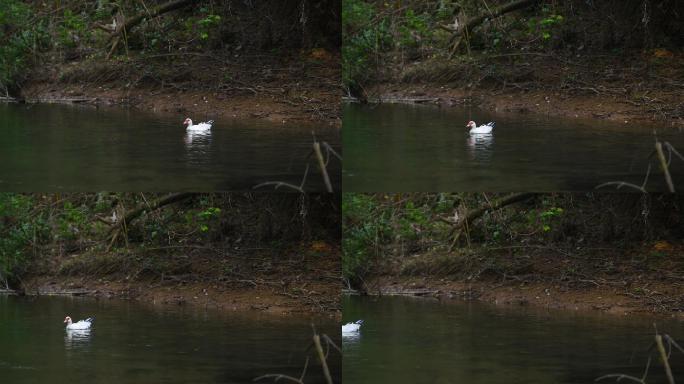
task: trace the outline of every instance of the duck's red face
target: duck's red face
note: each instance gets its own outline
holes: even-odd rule
[[[476,124],[475,123],[474,121],[469,121],[466,127],[469,128],[474,128]]]
[[[71,318],[68,316],[67,316],[64,321],[64,323],[67,323],[71,321]]]
[[[188,118],[186,118],[183,123],[183,125],[189,125],[189,124],[191,120]]]

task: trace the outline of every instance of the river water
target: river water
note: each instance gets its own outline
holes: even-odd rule
[[[521,191],[555,192],[562,191],[587,191],[605,182],[624,181],[641,185],[647,170],[649,154],[654,150],[654,128],[660,140],[668,141],[684,155],[684,133],[658,126],[645,126],[596,120],[569,119],[517,113],[497,114],[475,108],[441,108],[430,106],[391,104],[368,106],[351,104],[343,106],[343,143],[345,151],[343,182],[345,191],[365,192],[476,191],[502,192]],[[493,134],[470,136],[465,126],[469,120],[475,120],[478,125],[491,121],[497,122]],[[684,161],[674,157],[670,167],[676,187],[684,188]],[[647,186],[648,191],[663,191],[666,187],[664,178],[655,164]]]
[[[308,192],[326,190],[316,163],[310,156],[314,132],[318,140],[327,142],[339,151],[340,137],[339,129],[331,127],[288,125],[256,120],[237,120],[217,119],[209,134],[188,134],[182,124],[186,116],[154,114],[118,108],[99,108],[59,105],[25,104],[0,104],[0,191],[89,191],[102,190],[125,191],[206,191],[251,190],[253,186],[264,182],[281,181],[300,186],[308,162],[312,165],[304,189]],[[329,173],[335,190],[339,190],[341,182],[341,164],[334,159],[329,162]],[[194,122],[205,121],[199,115]]]
[[[654,337],[654,321],[662,333],[667,333],[681,342],[684,338],[684,327],[681,321],[663,320],[640,316],[624,316],[519,307],[497,307],[481,303],[455,301],[441,302],[435,300],[400,297],[345,297],[343,301],[344,321],[366,320],[358,337],[343,337],[343,382],[358,384],[383,383],[404,384],[429,383],[536,384],[561,383],[566,384],[593,383],[596,378],[606,374],[623,373],[640,377],[646,365],[648,349]],[[647,383],[666,383],[661,365],[653,360]],[[674,351],[671,360],[675,376],[684,372],[684,354]],[[615,382],[615,378],[601,382]]]
[[[125,301],[51,297],[28,298],[0,296],[0,383],[46,383],[63,384],[119,383],[251,383],[254,378],[266,374],[285,374],[299,377],[312,339],[312,322],[316,325],[318,331],[329,335],[339,344],[339,323],[328,319],[212,311],[180,306],[154,306]],[[68,314],[75,320],[93,316],[95,320],[91,331],[66,331],[62,322]],[[307,382],[315,383],[324,381],[319,365],[311,361],[306,378]],[[332,352],[328,360],[333,375],[338,383],[341,371],[340,353]]]

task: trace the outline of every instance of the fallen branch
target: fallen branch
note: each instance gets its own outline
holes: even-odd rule
[[[315,152],[319,167],[321,171],[326,188],[327,192],[333,192],[332,185],[327,171],[326,164],[321,151],[321,147],[319,142],[314,139],[313,148],[314,152]]]
[[[639,378],[621,373],[609,374],[598,377],[593,381],[597,382],[606,379],[615,378],[617,382],[619,382],[624,379],[630,380],[638,383],[645,384],[648,375],[652,357],[651,356],[654,344],[658,353],[657,354],[661,361],[669,384],[675,384],[675,379],[671,369],[669,360],[671,353],[673,347],[683,353],[684,351],[668,334],[660,335],[657,330],[653,342],[649,348],[649,355],[647,361],[645,370],[641,378]],[[666,351],[665,344],[667,342],[667,349]]]
[[[462,23],[456,23],[456,28],[451,26],[441,25],[439,27],[453,33],[452,37],[449,44],[453,44],[451,56],[454,54],[463,38],[468,35],[473,28],[481,24],[486,20],[497,18],[507,13],[520,9],[525,8],[541,1],[539,0],[516,0],[493,9],[489,10],[489,12],[473,17]]]
[[[341,353],[341,349],[334,343],[330,337],[325,334],[319,335],[316,331],[312,324],[313,332],[312,342],[307,349],[308,350],[313,345],[316,352],[316,356],[321,365],[326,384],[333,384],[332,376],[328,366],[327,360],[331,347]],[[254,378],[253,381],[259,381],[265,379],[273,379],[274,383],[282,379],[288,380],[295,383],[301,384],[305,384],[304,379],[306,375],[309,364],[309,356],[306,356],[304,367],[298,378],[283,374],[267,374]],[[323,343],[325,343],[325,350],[324,352]]]
[[[660,142],[656,136],[655,148],[649,155],[647,159],[649,159],[655,154],[658,160],[658,164],[663,172],[666,184],[669,192],[674,194],[675,190],[674,183],[669,168],[673,154],[684,161],[684,157],[668,142]],[[635,189],[643,193],[647,193],[646,187],[650,175],[651,167],[651,163],[649,163],[647,167],[647,171],[641,186],[623,181],[612,181],[600,184],[594,188],[597,189],[612,186],[616,186],[616,189],[627,187]],[[665,150],[667,150],[667,157],[666,159]]]
[[[323,351],[321,343],[320,336],[314,331],[313,339],[319,360],[322,366],[323,372],[326,379],[327,384],[333,384],[333,383],[329,368],[327,364],[326,356]]]
[[[186,192],[184,193],[177,193],[171,194],[152,202],[151,204],[145,204],[128,211],[123,214],[121,219],[117,220],[109,229],[107,234],[110,241],[109,249],[121,233],[124,232],[128,224],[146,212],[154,211],[164,206],[192,197],[195,194]]]
[[[0,96],[0,102],[13,103],[15,103],[19,101],[15,98],[8,96]]]
[[[333,188],[327,168],[331,156],[336,157],[341,163],[342,159],[340,154],[333,149],[327,142],[318,142],[314,134],[312,149],[307,156],[307,161],[313,153],[316,158],[317,165],[320,170],[325,186],[327,192],[334,192]],[[306,183],[309,171],[309,164],[307,163],[301,183],[297,185],[281,181],[269,181],[258,184],[253,187],[253,190],[267,186],[274,186],[274,189],[285,187],[293,189],[301,193],[305,193],[304,187]],[[323,151],[323,150],[325,150],[325,157]]]
[[[125,36],[128,31],[145,20],[153,18],[165,13],[178,9],[198,1],[196,0],[174,0],[154,7],[129,18],[119,17],[119,19],[123,19],[117,24],[116,22],[111,27],[98,24],[95,26],[111,32],[106,42],[111,44],[111,48],[106,58],[110,57],[117,47],[122,36]]]
[[[662,170],[670,193],[674,193],[675,191],[671,175],[670,174],[668,165],[670,164],[666,159],[663,150],[663,145],[660,141],[656,141],[655,146],[656,153]]]
[[[28,103],[46,103],[65,104],[86,103],[90,103],[98,100],[96,98],[80,97],[67,97],[63,98],[43,98],[29,99],[25,101]]]
[[[273,185],[275,190],[281,187],[285,187],[293,189],[301,193],[305,193],[305,190],[303,188],[306,182],[309,170],[309,166],[307,163],[305,170],[302,180],[299,186],[290,183],[278,181],[273,181],[261,183],[254,186],[253,189],[257,189],[262,187],[269,186]]]
[[[663,338],[660,334],[656,334],[655,339],[658,351],[667,377],[670,384],[675,384],[675,382],[669,362],[669,358],[668,354],[665,349],[663,342]]]
[[[446,221],[452,225],[452,228],[450,232],[450,236],[453,236],[453,240],[449,250],[452,251],[459,239],[463,229],[468,227],[469,223],[475,220],[488,212],[497,210],[514,203],[526,200],[535,196],[537,194],[525,192],[527,193],[516,193],[502,198],[479,208],[469,211],[461,218],[454,222]]]

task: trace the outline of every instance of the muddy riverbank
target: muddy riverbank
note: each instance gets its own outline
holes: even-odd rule
[[[529,306],[569,310],[594,310],[621,315],[633,313],[648,313],[684,319],[684,279],[681,273],[684,263],[681,257],[681,245],[658,242],[625,253],[607,248],[594,251],[596,256],[587,258],[547,248],[530,251],[525,258],[509,260],[502,254],[510,250],[474,252],[464,260],[463,256],[453,255],[415,255],[411,259],[383,267],[394,273],[378,273],[364,279],[366,292],[372,295],[403,295],[436,297],[441,299],[478,300],[502,305]],[[451,273],[443,273],[464,263],[468,265],[463,270]]]
[[[124,60],[89,59],[67,63],[48,64],[32,72],[21,88],[20,99],[29,102],[56,102],[86,104],[97,106],[121,106],[148,111],[179,114],[179,122],[188,116],[198,121],[227,119],[261,119],[281,123],[297,122],[341,126],[339,98],[339,55],[322,49],[314,49],[286,58],[253,56],[237,57],[214,54],[198,54],[142,55]]]
[[[203,308],[213,308],[225,311],[257,311],[281,315],[310,314],[327,316],[335,318],[341,316],[338,301],[331,292],[321,293],[320,286],[311,285],[309,290],[304,289],[295,294],[285,290],[279,290],[277,285],[267,281],[257,281],[253,283],[244,283],[244,287],[236,288],[218,284],[190,282],[174,279],[164,282],[156,280],[138,280],[134,281],[84,278],[64,278],[53,276],[32,278],[24,283],[25,295],[63,295],[92,297],[102,299],[121,299],[138,301],[159,305],[185,305]]]
[[[684,127],[684,105],[680,96],[684,89],[684,75],[681,71],[683,56],[673,54],[666,59],[657,57],[658,52],[646,52],[643,57],[633,58],[618,56],[581,57],[543,54],[497,55],[455,60],[437,59],[393,65],[383,78],[365,88],[369,101],[433,103],[446,108],[456,105],[474,105],[493,111],[545,114],[551,116],[589,118],[635,124],[644,122],[661,124],[666,127]]]
[[[335,318],[342,316],[337,282],[339,278],[339,257],[303,256],[291,254],[281,260],[266,256],[244,260],[233,260],[229,263],[208,257],[196,257],[186,266],[175,266],[185,271],[168,272],[155,277],[134,267],[125,272],[87,274],[81,273],[63,273],[29,276],[23,280],[19,292],[28,295],[65,295],[84,296],[106,299],[112,298],[133,300],[160,305],[186,305],[230,311],[258,311],[280,315],[309,314],[329,316]],[[103,266],[92,260],[78,268],[90,270],[102,270]],[[64,260],[58,268],[65,271],[73,268],[74,260]],[[314,245],[314,247],[325,247],[327,252],[335,252],[326,245]],[[251,273],[245,274],[240,272],[248,269]]]
[[[663,305],[662,301],[680,301],[684,291],[680,286],[675,288],[654,282],[647,285],[651,288],[641,296],[627,291],[617,283],[603,282],[604,284],[592,281],[586,281],[587,287],[580,289],[569,289],[561,285],[551,283],[522,281],[513,281],[505,283],[494,281],[479,281],[471,282],[440,279],[436,281],[417,277],[384,277],[372,278],[367,284],[374,289],[368,294],[432,297],[444,300],[477,300],[499,305],[520,306],[528,306],[578,311],[595,310],[618,315],[628,315],[632,313],[648,313],[684,319],[684,311],[681,306],[670,308]]]

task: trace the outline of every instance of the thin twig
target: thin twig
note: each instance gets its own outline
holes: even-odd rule
[[[656,141],[655,146],[656,151],[658,159],[660,163],[661,168],[664,174],[665,180],[667,184],[669,193],[674,193],[675,191],[674,185],[669,171],[668,162],[663,151],[663,145],[661,141]]]
[[[605,187],[615,185],[617,186],[616,189],[619,189],[623,187],[628,187],[633,188],[643,193],[647,193],[647,191],[641,186],[636,185],[631,183],[619,181],[614,181],[610,182],[606,182],[596,186],[595,189],[599,189]]]
[[[314,140],[313,146],[318,162],[319,167],[321,171],[326,188],[327,192],[333,192],[332,184],[331,183],[330,178],[327,171],[325,161],[322,154],[321,149],[320,143]]]
[[[274,189],[276,189],[276,190],[280,187],[286,187],[291,188],[301,193],[305,193],[305,191],[300,187],[289,183],[283,182],[263,182],[265,183],[261,183],[254,186],[253,189],[257,189],[265,186],[274,185]]]
[[[668,357],[663,344],[662,337],[660,334],[656,334],[655,339],[656,343],[665,371],[669,384],[676,384],[670,366]]]

